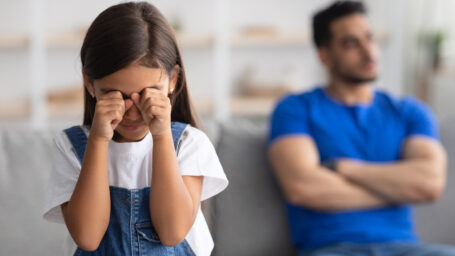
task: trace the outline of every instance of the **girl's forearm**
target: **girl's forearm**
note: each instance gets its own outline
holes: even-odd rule
[[[62,210],[64,214],[67,227],[75,242],[80,248],[91,251],[96,249],[105,233],[109,223],[110,215],[110,200],[109,183],[107,163],[108,163],[108,141],[89,137],[83,162],[79,178],[71,198],[67,204],[62,206]]]
[[[150,197],[150,203],[151,217],[156,230],[163,244],[170,246],[180,243],[185,237],[194,222],[197,212],[198,205],[194,205],[189,191],[186,186],[178,169],[178,165],[173,143],[172,135],[170,132],[159,136],[154,136],[153,141],[153,162],[152,166],[153,170]]]

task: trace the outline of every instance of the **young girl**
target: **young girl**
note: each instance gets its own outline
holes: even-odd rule
[[[209,255],[213,247],[213,242],[201,211],[200,202],[222,191],[227,185],[227,180],[214,149],[206,135],[197,129],[190,105],[182,59],[171,28],[161,13],[152,5],[144,2],[119,4],[106,9],[92,23],[84,40],[81,51],[82,70],[85,89],[85,102],[84,125],[67,129],[55,138],[54,166],[50,181],[49,192],[44,216],[47,220],[65,222],[70,235],[66,255]]]

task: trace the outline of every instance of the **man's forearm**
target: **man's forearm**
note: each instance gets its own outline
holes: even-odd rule
[[[293,190],[287,190],[287,198],[294,204],[307,207],[314,210],[326,212],[334,212],[361,209],[376,208],[391,205],[388,201],[382,197],[358,185],[348,181],[343,177],[336,173],[334,173],[325,168],[322,167],[317,170],[313,171],[311,175],[306,177],[301,177],[302,183]]]
[[[427,160],[407,160],[391,163],[376,163],[357,161],[346,159],[339,162],[337,170],[340,174],[349,180],[366,188],[384,197],[390,201],[396,203],[417,203],[421,202],[432,201],[440,196],[444,184],[444,179],[433,169],[439,167]]]

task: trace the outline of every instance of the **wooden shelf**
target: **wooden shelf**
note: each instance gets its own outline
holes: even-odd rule
[[[46,38],[46,47],[50,49],[72,48],[79,49],[81,48],[85,34],[85,32],[65,32],[63,33],[53,33],[49,34]]]
[[[276,32],[278,33],[262,34],[254,34],[234,33],[231,37],[231,45],[234,47],[273,47],[294,46],[305,47],[309,45],[309,38],[306,34],[302,33],[282,32]]]
[[[209,34],[201,34],[181,33],[177,33],[176,35],[177,41],[180,47],[185,48],[203,48],[212,47],[213,45],[213,36]]]
[[[278,99],[277,97],[258,97],[240,96],[230,97],[230,107],[231,115],[236,116],[268,116],[273,109]],[[194,102],[195,109],[199,115],[209,115],[213,113],[213,103],[209,100],[199,100]]]
[[[26,35],[14,34],[7,35],[9,34],[5,35],[0,36],[0,49],[24,49],[28,46],[28,42],[29,42],[28,38]]]
[[[277,98],[273,97],[250,97],[240,96],[231,98],[231,102],[230,107],[232,115],[247,115],[264,116],[268,116],[271,112],[276,103]]]
[[[0,119],[24,119],[28,117],[30,113],[30,104],[28,100],[24,99],[17,99],[13,100],[10,100],[6,101],[4,100],[0,102]]]
[[[63,48],[81,48],[82,44],[85,34],[85,30],[80,32],[61,33],[57,34],[55,33],[48,36],[47,41],[47,46],[52,49]],[[213,37],[208,34],[200,34],[178,33],[176,37],[180,47],[185,48],[203,48],[210,47],[213,43]]]
[[[281,32],[266,34],[251,34],[238,32],[232,34],[230,39],[231,47],[293,47],[306,47],[311,44],[309,35],[304,33],[286,32]],[[74,32],[51,33],[46,36],[46,47],[49,49],[59,49],[74,48],[79,49],[82,45],[83,39],[85,35],[85,31],[82,30]],[[210,34],[195,34],[184,32],[176,35],[179,46],[183,48],[207,48],[212,47],[214,43],[214,37]],[[0,49],[23,49],[27,47],[29,42],[29,37],[26,35],[5,35],[0,38]],[[388,34],[383,31],[377,31],[375,34],[379,43],[384,43],[388,41]]]

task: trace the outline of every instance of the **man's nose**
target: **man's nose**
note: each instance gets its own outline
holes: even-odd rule
[[[362,51],[364,55],[367,59],[372,60],[374,57],[374,49],[375,47],[374,42],[368,40],[364,40],[361,44]]]

